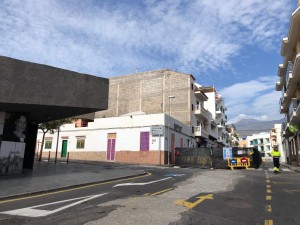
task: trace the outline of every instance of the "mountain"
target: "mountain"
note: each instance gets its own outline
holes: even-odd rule
[[[274,126],[274,124],[280,124],[285,121],[284,120],[284,119],[268,121],[261,121],[253,119],[244,119],[232,125],[234,125],[237,131],[236,131],[241,137],[245,136],[249,136],[256,133],[267,132],[269,132]]]

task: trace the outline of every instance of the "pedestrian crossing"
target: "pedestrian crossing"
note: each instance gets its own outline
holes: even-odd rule
[[[289,172],[290,172],[292,171],[288,168],[280,168],[280,171]],[[274,169],[273,168],[269,168],[268,171],[273,172]]]

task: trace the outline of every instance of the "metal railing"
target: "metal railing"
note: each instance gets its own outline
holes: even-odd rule
[[[292,76],[292,74],[294,63],[290,61],[288,63],[286,74],[286,84],[288,84],[290,76],[291,74]]]

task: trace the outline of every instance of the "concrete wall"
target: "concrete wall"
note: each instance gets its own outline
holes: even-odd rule
[[[42,122],[47,116],[50,120],[73,116],[97,111],[108,108],[108,79],[98,77],[52,67],[14,59],[6,57],[0,56],[0,75],[1,79],[0,86],[0,111],[25,112],[29,112],[31,115],[30,119]]]
[[[101,111],[96,113],[96,118],[111,117],[115,117],[137,111],[142,111],[148,114],[161,113],[165,113],[169,114],[169,101],[168,96],[175,96],[171,104],[172,111],[171,113],[174,118],[189,126],[191,122],[190,114],[191,106],[191,90],[190,86],[194,79],[190,75],[167,70],[156,70],[158,71],[153,71],[110,78],[109,99],[109,103],[108,110]]]

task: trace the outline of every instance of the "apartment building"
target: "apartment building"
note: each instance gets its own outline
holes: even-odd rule
[[[175,147],[223,146],[223,138],[221,130],[218,126],[217,121],[225,126],[225,120],[217,120],[219,105],[215,96],[208,92],[214,98],[212,102],[215,108],[210,108],[210,112],[204,103],[210,101],[204,90],[208,90],[195,82],[195,78],[191,75],[164,69],[110,78],[109,83],[109,98],[107,110],[96,112],[94,122],[79,121],[74,125],[64,127],[61,131],[61,136],[58,140],[58,155],[66,158],[68,151],[71,159],[88,159],[135,163],[157,164],[158,160],[162,163],[169,163],[175,160]],[[45,155],[49,152],[53,155],[52,143],[55,143],[55,134],[47,134],[47,139]],[[158,127],[162,130],[158,141],[157,134],[153,133],[153,127]],[[222,111],[225,112],[224,102]],[[146,147],[142,148],[142,142]],[[216,93],[215,88],[212,93]],[[217,136],[221,135],[222,139]],[[155,116],[159,116],[159,120]]]
[[[285,121],[282,128],[282,140],[283,148],[285,153],[288,158],[288,162],[295,165],[299,166],[300,160],[299,154],[300,148],[299,126],[300,124],[300,88],[299,84],[300,80],[300,41],[299,37],[300,31],[300,7],[298,2],[298,8],[291,14],[290,24],[288,32],[288,36],[282,39],[281,51],[281,55],[283,58],[283,63],[279,65],[278,72],[279,80],[276,84],[276,90],[282,92],[282,96],[279,103],[280,105],[280,113],[285,114]]]
[[[204,93],[208,96],[208,100],[204,102],[204,107],[208,109],[207,110],[211,112],[212,116],[211,123],[211,140],[215,139],[213,138],[217,138],[216,140],[219,145],[224,146],[229,146],[229,136],[226,127],[227,118],[226,113],[227,107],[226,109],[224,100],[214,87],[202,87]]]
[[[268,132],[261,132],[263,133],[256,134],[250,135],[252,136],[247,136],[248,146],[249,147],[256,147],[263,157],[267,156],[271,156],[271,150],[270,137],[270,133]]]

